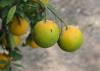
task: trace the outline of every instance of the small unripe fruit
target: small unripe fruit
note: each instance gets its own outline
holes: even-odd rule
[[[11,32],[15,35],[19,36],[24,35],[27,31],[29,27],[29,24],[27,19],[26,18],[14,17],[11,24]]]
[[[48,20],[44,21],[44,20],[39,22],[33,27],[32,31],[34,39],[35,42],[41,47],[46,48],[50,47],[55,44],[58,40],[59,36],[59,29],[56,23],[52,21]]]
[[[78,27],[70,25],[66,27],[63,27],[61,34],[59,39],[58,44],[62,50],[63,49],[65,51],[70,52],[77,51],[75,50],[79,49],[82,44],[83,40],[83,35]]]

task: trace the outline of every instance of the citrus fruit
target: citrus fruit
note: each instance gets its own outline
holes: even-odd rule
[[[32,40],[28,39],[26,43],[31,47],[34,48],[38,48],[39,46],[34,42],[36,41]]]
[[[44,21],[44,20],[39,22],[33,27],[32,32],[34,39],[34,40],[40,47],[47,48],[53,45],[58,41],[59,35],[59,29],[56,23],[52,21],[48,20]]]
[[[0,54],[0,69],[4,69],[10,61],[10,59],[7,55],[3,54]],[[6,62],[8,63],[1,63],[2,61]]]
[[[81,45],[83,41],[83,36],[79,28],[75,26],[71,25],[70,25],[66,27],[63,27],[60,37],[58,41],[58,46],[59,44],[60,48],[68,52],[72,52],[80,48]]]
[[[15,35],[20,36],[26,33],[28,29],[29,25],[28,20],[25,18],[18,17],[14,17],[12,22],[11,25],[11,32]]]
[[[15,47],[19,45],[21,40],[20,41],[20,37],[15,35],[13,35],[14,40],[15,44]],[[5,36],[3,39],[3,44],[6,46],[8,46],[8,44]]]
[[[49,0],[40,0],[42,3],[47,4],[48,4]],[[33,2],[37,2],[39,0],[32,0]]]

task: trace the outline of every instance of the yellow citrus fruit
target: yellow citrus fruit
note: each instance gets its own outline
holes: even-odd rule
[[[33,48],[38,48],[39,47],[35,42],[34,40],[29,40],[28,38],[27,43],[28,45]]]
[[[14,40],[15,44],[15,47],[19,45],[21,40],[20,41],[20,37],[15,35],[13,35]],[[5,37],[3,39],[3,44],[6,46],[8,46],[8,44]]]
[[[59,39],[58,44],[60,47],[62,49],[68,52],[72,52],[80,48],[81,45],[83,41],[83,35],[78,27],[71,25],[68,26],[63,28],[62,31],[62,32]]]
[[[14,17],[12,22],[11,25],[11,32],[15,35],[20,36],[26,33],[28,29],[29,25],[28,20],[26,18]]]
[[[42,3],[47,4],[48,4],[49,0],[40,0]],[[37,2],[37,0],[32,0],[33,2]]]
[[[0,54],[0,62],[4,61],[8,63],[10,62],[10,58],[6,55],[4,54]],[[1,62],[0,67],[0,69],[4,69],[7,65],[8,64],[2,64]]]
[[[52,21],[48,20],[44,21],[44,20],[39,22],[33,27],[32,32],[34,39],[34,40],[40,47],[47,48],[53,45],[58,41],[59,35],[59,29],[56,23]]]

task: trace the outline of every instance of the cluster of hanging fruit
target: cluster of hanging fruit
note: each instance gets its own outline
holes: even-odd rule
[[[51,47],[55,44],[58,43],[59,47],[63,50],[67,52],[71,52],[75,51],[80,48],[81,45],[83,41],[83,36],[80,30],[77,26],[71,25],[66,25],[62,19],[62,18],[59,17],[55,11],[55,8],[47,2],[50,2],[47,0],[0,0],[0,17],[1,21],[0,32],[0,69],[4,69],[8,71],[11,71],[11,65],[22,66],[17,63],[16,62],[16,61],[21,59],[22,57],[21,53],[18,47],[20,45],[33,47],[31,48],[47,48]],[[54,21],[49,19],[48,18],[48,11],[49,11],[61,22],[62,26],[62,28],[60,29],[55,19]],[[29,28],[30,28],[30,32],[25,41],[21,45],[21,37],[25,34],[26,34]]]

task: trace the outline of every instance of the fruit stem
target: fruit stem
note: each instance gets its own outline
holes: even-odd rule
[[[47,7],[48,6],[44,5],[45,7],[45,23],[47,19],[48,18]]]
[[[41,0],[37,0],[39,4],[43,7],[44,7],[44,14],[45,16],[44,19],[46,23],[48,16],[47,9],[47,5],[42,2]]]
[[[59,19],[62,25],[62,27],[66,26],[65,21],[64,23],[64,19],[63,21],[62,18],[57,15],[49,6],[46,7]]]

